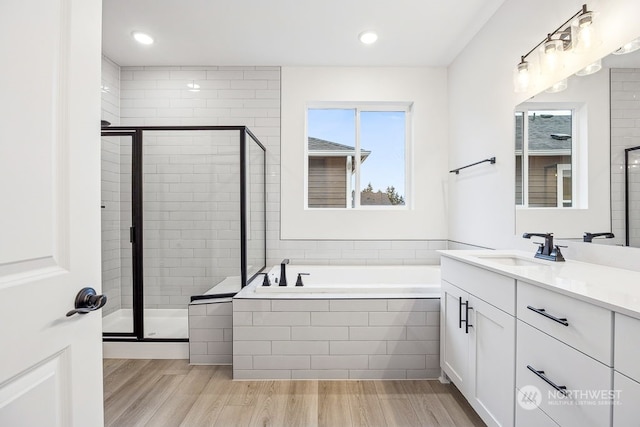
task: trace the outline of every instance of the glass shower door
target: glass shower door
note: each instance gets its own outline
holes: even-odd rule
[[[103,320],[103,335],[108,336],[134,336],[133,301],[132,245],[130,235],[132,224],[132,150],[134,134],[129,132],[108,133],[103,132],[101,140],[101,240],[102,262],[102,293],[107,296],[107,303],[102,310]]]

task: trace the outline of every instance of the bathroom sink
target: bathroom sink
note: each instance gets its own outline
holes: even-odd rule
[[[483,261],[492,262],[507,266],[525,266],[548,267],[549,265],[543,262],[540,262],[520,257],[512,255],[477,255],[476,257],[483,260]]]

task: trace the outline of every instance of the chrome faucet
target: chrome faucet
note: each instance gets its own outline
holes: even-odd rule
[[[560,250],[560,246],[553,244],[553,233],[524,233],[522,237],[528,239],[532,237],[541,237],[545,239],[545,243],[538,243],[539,245],[538,249],[534,257],[537,258],[553,261],[565,261],[565,260]]]
[[[281,263],[280,281],[279,286],[287,286],[286,271],[286,264],[289,264],[290,260],[288,259],[284,259]]]
[[[583,242],[592,242],[593,238],[599,237],[610,238],[615,238],[615,234],[608,232],[599,233],[595,233],[585,232],[583,238]]]

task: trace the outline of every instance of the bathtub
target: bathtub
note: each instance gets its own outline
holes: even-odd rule
[[[284,297],[284,293],[303,298],[325,298],[332,294],[339,298],[374,298],[381,295],[387,298],[440,298],[440,269],[439,265],[425,266],[335,266],[301,265],[288,264],[286,268],[287,286],[280,286],[280,265],[270,268],[268,274],[271,286],[262,286],[263,277],[259,276],[242,292],[236,297],[251,297],[251,293],[257,297],[264,298],[270,295],[277,297]],[[300,273],[307,275],[301,275],[304,286],[295,286],[297,278]]]
[[[257,277],[233,298],[233,379],[432,379],[440,377],[440,271],[439,266],[324,266],[287,264],[287,287],[282,287],[275,283],[280,277],[280,265],[270,269],[268,273],[272,286],[262,287],[263,276]],[[295,287],[298,273],[310,273],[302,278],[305,286]]]

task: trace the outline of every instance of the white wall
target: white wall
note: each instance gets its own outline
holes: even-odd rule
[[[281,235],[283,239],[388,240],[409,240],[446,239],[446,198],[445,190],[447,155],[446,145],[447,131],[445,118],[447,114],[446,69],[416,68],[327,68],[284,67],[282,71],[281,222]],[[309,102],[413,102],[412,123],[411,192],[406,196],[410,209],[378,210],[324,209],[305,209],[305,179],[306,113]]]
[[[449,129],[450,135],[449,166],[454,167],[492,156],[497,156],[497,164],[492,167],[480,168],[449,178],[449,239],[473,245],[497,248],[520,246],[529,249],[531,244],[515,235],[514,193],[513,116],[514,106],[535,94],[535,90],[522,94],[514,94],[512,82],[513,69],[521,56],[543,39],[548,32],[564,21],[581,7],[582,1],[567,1],[543,0],[533,3],[520,0],[507,0],[475,38],[463,51],[449,68]],[[574,55],[565,69],[547,78],[540,87],[548,86],[553,82],[570,75],[588,63],[609,53],[627,41],[639,35],[640,31],[636,21],[640,13],[640,3],[636,0],[590,2],[589,7],[599,12],[600,29],[605,41],[600,46],[584,56]],[[535,231],[562,233],[551,223],[543,221]]]

